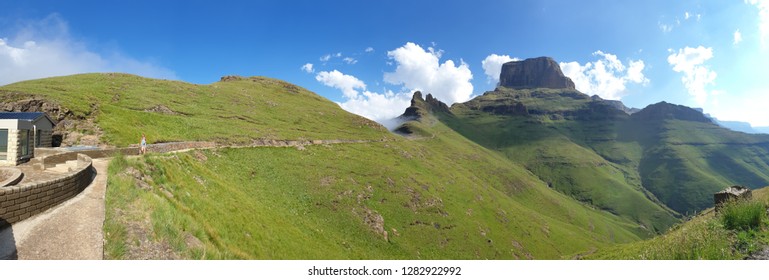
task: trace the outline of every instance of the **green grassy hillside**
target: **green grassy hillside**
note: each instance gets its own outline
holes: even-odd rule
[[[119,146],[137,143],[143,132],[150,143],[189,140],[216,141],[222,143],[248,143],[253,139],[379,139],[388,134],[385,128],[374,122],[339,109],[338,105],[298,86],[274,79],[259,77],[243,78],[235,77],[228,80],[207,85],[198,85],[174,81],[150,79],[126,74],[107,73],[103,74],[86,74],[27,81],[0,87],[0,98],[6,102],[36,98],[57,104],[71,111],[72,115],[67,121],[92,120],[97,126],[81,133],[100,135],[102,143]]]
[[[765,187],[753,192],[753,199],[749,201],[735,202],[725,207],[717,213],[712,208],[686,222],[673,228],[666,234],[647,240],[626,244],[603,248],[591,253],[579,256],[591,259],[660,259],[664,260],[675,259],[743,259],[762,250],[769,245],[769,218],[766,211],[769,200],[769,188]]]
[[[561,258],[582,251],[590,251],[610,244],[637,240],[648,233],[632,222],[590,207],[552,190],[531,174],[500,156],[464,139],[440,123],[428,128],[423,123],[411,122],[435,137],[377,143],[310,146],[303,150],[292,148],[250,148],[197,151],[171,155],[154,155],[112,164],[108,194],[108,236],[119,236],[107,240],[108,256],[115,258],[133,257],[128,249],[139,238],[131,232],[131,224],[139,223],[147,212],[152,222],[151,237],[158,243],[165,243],[186,258],[305,259],[493,259]],[[135,179],[125,174],[127,169],[141,170],[150,183],[150,190],[137,189]],[[192,248],[189,239],[200,240],[199,244]]]
[[[66,122],[89,121],[94,124],[92,134],[98,135],[103,143],[120,146],[133,143],[144,132],[152,142],[187,140],[210,140],[225,144],[245,144],[256,138],[279,139],[326,139],[385,140],[376,142],[283,148],[226,148],[170,154],[152,154],[135,158],[117,157],[109,167],[105,229],[107,258],[310,259],[495,259],[560,258],[614,244],[635,241],[652,234],[633,221],[584,204],[554,190],[522,166],[465,138],[432,117],[406,123],[414,135],[407,137],[396,136],[375,123],[343,111],[336,104],[296,86],[268,78],[231,78],[209,85],[197,85],[118,74],[88,74],[21,82],[0,88],[0,94],[8,102],[31,99],[42,99],[72,111]]]
[[[643,150],[638,143],[617,141],[617,122],[623,120],[621,112],[614,115],[604,113],[594,107],[590,98],[578,92],[547,89],[537,90],[518,90],[500,89],[500,91],[488,93],[469,102],[453,106],[450,114],[439,114],[441,120],[463,135],[488,148],[499,151],[512,161],[523,165],[552,187],[570,196],[616,214],[633,220],[656,232],[663,231],[678,221],[677,214],[658,201],[652,194],[641,186],[641,179],[635,167]],[[523,103],[531,114],[512,115],[484,112],[484,108],[501,104],[511,104],[517,102]]]
[[[636,221],[660,233],[675,223],[681,215],[690,215],[712,206],[712,193],[731,185],[742,185],[756,187],[769,184],[769,135],[751,135],[728,130],[711,123],[702,113],[687,107],[663,103],[652,105],[631,116],[602,101],[572,90],[546,89],[517,89],[498,88],[463,104],[456,104],[447,112],[435,114],[440,120],[464,136],[487,148],[501,152],[514,162],[520,163],[554,188],[577,199]]]

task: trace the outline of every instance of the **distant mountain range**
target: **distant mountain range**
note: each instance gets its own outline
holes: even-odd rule
[[[628,108],[619,101],[604,100],[596,96],[591,97],[576,90],[570,80],[562,74],[556,62],[546,56],[527,60],[506,63],[502,68],[499,87],[472,100],[449,107],[430,98],[422,103],[421,94],[416,94],[406,115],[411,116],[430,114],[467,138],[487,148],[500,152],[514,162],[524,166],[552,187],[581,201],[587,202],[618,215],[628,217],[658,231],[665,229],[683,215],[691,214],[712,206],[712,193],[731,185],[743,185],[755,188],[769,185],[769,135],[754,135],[731,131],[718,125],[699,110],[663,102],[650,105],[643,109]]]

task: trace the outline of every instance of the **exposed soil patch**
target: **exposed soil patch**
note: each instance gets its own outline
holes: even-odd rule
[[[149,112],[160,113],[170,115],[179,115],[179,113],[172,110],[164,105],[154,105],[156,106],[144,110],[145,112]]]

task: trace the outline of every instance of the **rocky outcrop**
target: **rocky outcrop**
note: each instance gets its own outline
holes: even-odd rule
[[[546,57],[541,57],[537,58],[532,58],[521,61],[514,61],[508,62],[502,65],[500,77],[500,86],[514,89],[531,88],[575,89],[575,85],[572,80],[565,76],[562,72],[559,65],[552,58]]]
[[[449,106],[435,98],[431,94],[427,94],[426,98],[422,98],[422,93],[419,91],[415,91],[413,95],[410,106],[405,111],[399,118],[404,119],[416,119],[421,118],[424,114],[432,112],[441,112],[450,113]]]
[[[481,107],[482,111],[490,113],[499,115],[518,116],[527,116],[528,112],[527,108],[520,102],[516,102],[513,104],[503,104],[489,105]]]
[[[68,117],[73,115],[70,110],[42,99],[26,99],[13,102],[6,102],[0,103],[0,111],[7,112],[44,112],[52,119],[58,123]]]

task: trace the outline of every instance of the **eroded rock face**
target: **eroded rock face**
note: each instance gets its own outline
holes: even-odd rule
[[[52,119],[58,123],[68,117],[73,115],[71,111],[56,104],[51,103],[45,100],[39,99],[27,99],[13,102],[4,102],[0,103],[0,111],[7,112],[44,112]]]
[[[514,61],[508,62],[502,65],[500,77],[500,86],[517,89],[526,88],[541,88],[564,89],[575,89],[575,85],[572,80],[565,76],[562,72],[559,65],[552,58],[546,57],[541,57],[537,58],[532,58],[521,61]]]

